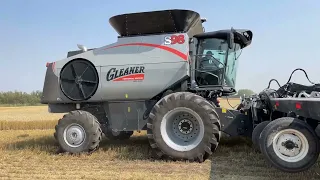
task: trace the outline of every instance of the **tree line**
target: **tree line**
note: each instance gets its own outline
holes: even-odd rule
[[[40,105],[40,99],[42,95],[42,92],[40,91],[33,91],[30,93],[18,91],[8,91],[6,92],[0,92],[0,105]],[[237,94],[230,97],[235,98],[239,98],[239,97],[244,95],[245,94],[246,96],[254,93],[252,90],[248,89],[239,89]]]
[[[40,99],[42,95],[42,92],[40,91],[33,91],[30,93],[18,91],[8,91],[6,92],[0,92],[0,104],[3,105],[36,105],[40,104]]]

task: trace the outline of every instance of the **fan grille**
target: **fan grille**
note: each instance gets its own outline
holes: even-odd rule
[[[92,63],[86,60],[75,60],[66,64],[61,71],[60,76],[60,85],[61,89],[65,96],[71,100],[78,101],[87,100],[92,97],[95,93],[98,87],[99,81],[98,74],[96,69],[92,64]]]

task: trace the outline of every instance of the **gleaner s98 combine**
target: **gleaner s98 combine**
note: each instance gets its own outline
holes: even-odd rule
[[[257,95],[243,99],[237,110],[229,110],[219,107],[218,97],[236,94],[235,86],[238,61],[241,50],[251,44],[253,33],[249,30],[234,29],[205,32],[202,25],[205,21],[198,13],[188,10],[165,10],[118,15],[110,18],[110,24],[120,35],[115,43],[98,48],[87,49],[83,46],[77,45],[82,50],[69,52],[67,58],[48,64],[43,91],[42,103],[49,105],[49,112],[56,113],[68,112],[58,123],[54,135],[63,151],[73,153],[92,152],[98,148],[103,134],[112,139],[127,139],[137,130],[147,130],[147,135],[151,147],[157,156],[164,158],[202,162],[208,158],[218,147],[222,132],[232,136],[247,136],[252,137],[254,143],[274,166],[284,171],[293,172],[303,171],[311,167],[316,161],[319,155],[319,139],[315,131],[320,119],[318,93],[317,84],[310,87],[289,83],[275,91],[269,88]]]

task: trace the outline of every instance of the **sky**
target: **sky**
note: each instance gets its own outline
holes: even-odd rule
[[[318,54],[320,54],[320,0],[270,0],[266,1],[248,0],[237,1],[233,0],[199,0],[195,1],[187,0],[164,0],[160,1],[132,0],[111,1],[105,0],[75,0],[64,1],[60,0],[51,1],[47,0],[0,0],[0,74],[1,80],[0,91],[12,91],[16,90],[28,92],[35,90],[42,90],[47,62],[57,61],[66,57],[68,51],[78,50],[77,44],[82,44],[89,48],[94,48],[103,46],[117,41],[117,34],[109,23],[109,17],[124,13],[170,9],[187,9],[196,11],[203,17],[208,19],[204,26],[207,32],[222,29],[237,28],[250,29],[253,33],[253,40],[251,45],[244,49],[240,57],[237,75],[236,89],[246,88],[258,92],[266,88],[270,79],[277,78],[282,85],[287,81],[292,71],[296,68],[302,68],[306,70],[311,81],[318,83],[320,79],[319,69],[320,65]],[[308,86],[309,84],[302,72],[296,72],[291,80]],[[270,87],[277,88],[275,84]]]

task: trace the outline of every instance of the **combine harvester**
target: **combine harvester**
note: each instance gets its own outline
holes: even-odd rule
[[[78,44],[81,50],[69,52],[67,58],[47,64],[47,69],[41,102],[48,105],[51,113],[67,113],[57,124],[54,135],[63,151],[73,153],[92,152],[98,148],[103,134],[112,139],[128,139],[135,131],[146,130],[150,145],[158,157],[179,160],[202,162],[211,156],[218,147],[222,131],[231,136],[247,136],[252,138],[255,145],[275,167],[288,172],[298,172],[310,168],[316,161],[319,155],[319,139],[315,131],[320,121],[320,102],[318,96],[319,86],[307,87],[289,82],[277,90],[266,89],[256,96],[245,98],[237,110],[220,109],[218,97],[236,94],[235,86],[238,61],[241,50],[251,44],[253,33],[249,30],[234,29],[205,32],[202,25],[205,21],[197,12],[186,10],[165,10],[158,11],[117,15],[110,18],[110,24],[120,35],[115,43],[98,48],[90,49]]]

